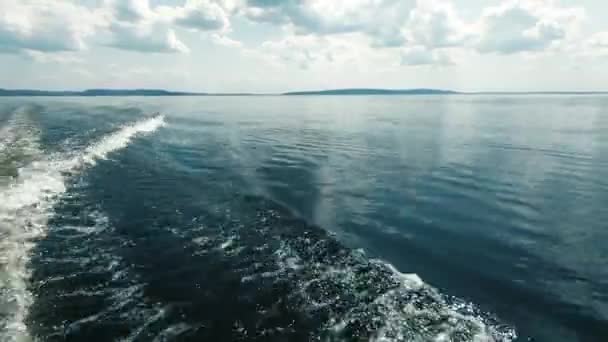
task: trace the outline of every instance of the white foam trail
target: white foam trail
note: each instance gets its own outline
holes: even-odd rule
[[[56,155],[35,161],[19,169],[17,178],[5,187],[0,188],[0,342],[16,341],[30,341],[25,322],[32,297],[27,288],[30,275],[28,267],[29,255],[37,240],[44,236],[48,220],[59,196],[66,191],[66,179],[88,167],[93,166],[97,160],[107,158],[108,154],[128,146],[132,139],[138,135],[153,132],[165,124],[164,117],[159,115],[122,127],[115,132],[108,135],[79,153],[70,156]]]
[[[86,148],[81,160],[88,164],[93,165],[97,159],[105,159],[108,153],[125,147],[129,144],[133,137],[138,134],[149,133],[153,132],[165,124],[164,117],[165,116],[159,115],[158,116],[141,121],[130,126],[126,126],[115,133],[103,138],[98,142]]]
[[[277,271],[267,273],[274,278],[295,280],[298,290],[291,295],[300,297],[302,305],[301,309],[314,316],[318,310],[332,312],[332,308],[349,307],[348,311],[330,315],[324,327],[332,336],[328,341],[348,341],[354,338],[345,328],[365,329],[371,334],[367,340],[381,342],[406,341],[434,341],[439,342],[460,341],[483,342],[511,342],[517,337],[515,329],[500,325],[485,313],[481,312],[471,303],[444,295],[421,279],[418,275],[401,273],[392,265],[377,259],[358,258],[355,254],[318,263],[302,260],[298,252],[283,242],[275,253],[277,266]],[[258,273],[241,278],[243,283],[266,275]],[[371,276],[366,270],[375,269],[381,277]]]
[[[512,341],[517,338],[516,330],[512,329],[499,330],[485,322],[484,318],[475,314],[473,304],[464,301],[460,301],[450,304],[444,301],[437,290],[424,282],[417,274],[408,274],[399,272],[392,264],[376,259],[372,259],[373,263],[384,265],[391,271],[394,279],[398,280],[401,286],[391,290],[380,296],[373,303],[382,308],[383,324],[371,341],[378,342],[404,341],[403,327],[416,318],[425,319],[439,315],[447,318],[433,338],[437,342],[446,342],[453,341],[453,337],[470,329],[476,331],[469,341],[474,342],[495,342]],[[434,309],[422,308],[412,304],[405,306],[399,302],[399,298],[403,298],[406,293],[412,290],[421,291],[431,298],[435,299],[440,305]]]
[[[28,114],[28,108],[25,106],[16,109],[8,120],[4,126],[0,127],[0,186],[4,185],[14,177],[14,172],[16,168],[34,159],[40,155],[40,150],[38,140],[38,129],[31,121]]]

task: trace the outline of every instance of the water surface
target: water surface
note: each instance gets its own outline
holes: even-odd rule
[[[385,96],[86,98],[0,98],[0,341],[27,340],[153,341],[178,340],[285,340],[504,341],[557,341],[605,341],[608,337],[608,128],[608,97],[602,96]]]

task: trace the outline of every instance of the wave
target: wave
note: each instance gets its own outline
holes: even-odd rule
[[[206,224],[207,214],[195,220],[202,228],[170,228],[171,232],[198,250],[195,254],[220,263],[226,275],[214,277],[214,285],[239,288],[239,299],[230,303],[239,306],[237,334],[240,339],[351,341],[355,340],[378,341],[461,341],[507,342],[515,340],[517,335],[515,330],[467,301],[445,295],[413,274],[404,274],[388,263],[368,257],[363,251],[347,248],[324,229],[307,223],[276,202],[260,196],[238,196],[233,200],[239,210],[231,209],[225,221],[211,219],[219,228]],[[229,285],[235,278],[240,280],[240,285]]]
[[[23,106],[14,110],[4,125],[0,129],[0,186],[5,185],[17,176],[17,171],[19,167],[24,165],[41,154],[38,139],[38,129],[31,119],[30,114],[33,108],[29,106]]]
[[[121,323],[128,327],[130,335],[125,337],[124,341],[138,340],[149,326],[153,326],[163,319],[170,309],[159,303],[146,302],[144,294],[146,284],[121,252],[122,247],[134,243],[129,237],[119,233],[105,211],[101,210],[96,203],[87,201],[85,191],[88,185],[79,183],[70,187],[69,196],[62,196],[54,209],[54,217],[48,222],[48,234],[36,245],[36,253],[32,253],[32,291],[36,296],[36,300],[29,310],[29,320],[37,323],[30,327],[30,333],[40,340],[52,340],[60,335],[65,339],[87,340],[92,336],[105,341],[118,340],[111,335],[116,331],[126,331],[116,326],[111,329],[106,326],[107,322],[119,319]],[[78,207],[78,215],[74,216],[73,208]]]
[[[7,184],[0,184],[0,331],[0,341],[28,341],[29,337],[25,321],[33,299],[28,289],[28,283],[31,273],[28,267],[29,255],[37,240],[45,236],[48,221],[52,214],[52,209],[61,195],[65,193],[68,180],[83,170],[94,165],[97,160],[107,159],[108,154],[126,147],[136,136],[153,132],[165,124],[164,117],[160,115],[148,118],[123,126],[80,151],[72,153],[64,153],[45,156],[39,145],[39,132],[28,118],[26,111],[16,111],[3,130],[5,134],[0,149],[5,156],[26,145],[30,156],[35,156],[34,160],[17,167],[15,174]],[[24,142],[19,145],[14,142]]]

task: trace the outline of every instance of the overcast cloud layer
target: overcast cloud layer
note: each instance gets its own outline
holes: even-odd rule
[[[51,89],[99,87],[150,87],[212,91],[279,91],[297,89],[349,87],[429,87],[465,90],[608,90],[608,24],[602,14],[608,13],[608,5],[602,0],[571,1],[535,0],[482,1],[478,0],[247,0],[112,0],[98,1],[38,0],[0,0],[0,64],[5,71],[0,74],[0,87],[11,88],[22,87]]]

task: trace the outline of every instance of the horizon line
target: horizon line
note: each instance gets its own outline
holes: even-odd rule
[[[476,91],[464,91],[436,88],[376,88],[363,87],[359,88],[340,88],[313,90],[298,90],[279,92],[211,92],[170,90],[159,88],[89,88],[81,90],[53,90],[30,88],[0,88],[0,97],[21,96],[77,96],[81,97],[92,96],[294,96],[317,95],[438,95],[544,95],[581,95],[608,94],[608,90],[498,90]]]

